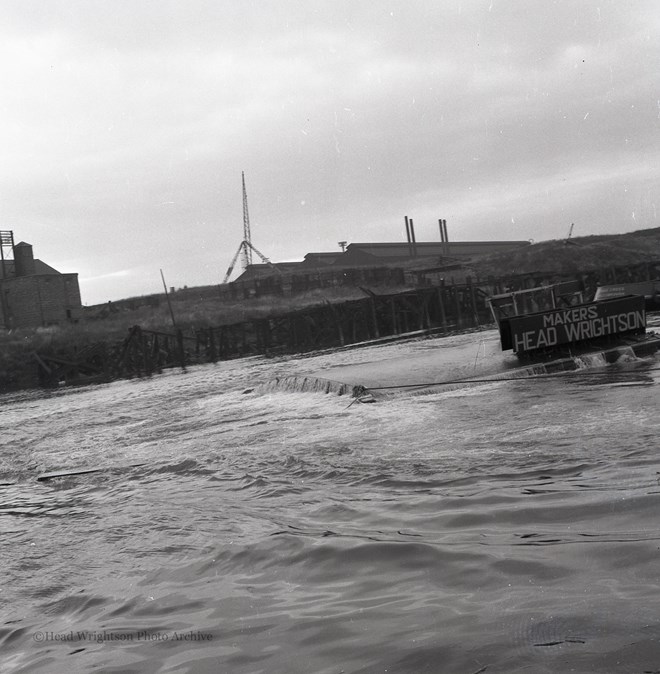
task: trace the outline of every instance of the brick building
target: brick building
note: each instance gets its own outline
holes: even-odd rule
[[[61,273],[33,256],[32,246],[24,242],[13,245],[13,232],[0,232],[0,243],[2,243],[2,255],[0,261],[0,326],[6,329],[23,328],[31,328],[75,322],[82,316],[82,306],[77,273]],[[13,254],[13,259],[9,259],[5,252]]]

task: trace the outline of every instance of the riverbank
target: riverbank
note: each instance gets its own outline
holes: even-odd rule
[[[436,269],[421,268],[419,260],[409,266],[402,277],[408,280],[409,288],[331,287],[283,296],[250,296],[240,301],[229,300],[220,286],[179,290],[168,297],[157,295],[88,308],[81,323],[0,333],[0,391],[49,385],[148,375],[168,367],[249,356],[307,352],[382,339],[398,339],[400,335],[416,331],[446,334],[487,325],[492,321],[485,298],[506,289],[523,289],[568,279],[576,280],[589,300],[599,284],[650,278],[660,275],[660,263],[653,263],[660,251],[660,229],[608,237],[585,237],[568,242],[545,242],[479,261],[462,271],[463,283],[448,283]],[[627,267],[602,266],[618,261],[630,263]]]
[[[121,340],[100,339],[100,328],[94,324],[37,330],[31,339],[18,334],[7,334],[3,365],[5,389],[27,382],[31,372],[34,386],[40,381],[47,385],[88,383],[90,377],[97,380],[149,375],[169,367],[237,358],[258,354],[269,355],[308,352],[369,341],[393,338],[415,332],[424,333],[441,332],[445,334],[490,323],[492,318],[486,304],[486,294],[471,284],[460,286],[439,286],[386,295],[362,290],[362,298],[333,304],[328,302],[294,311],[232,324],[198,326],[189,324],[184,330],[178,322],[176,329],[156,330],[135,324]]]

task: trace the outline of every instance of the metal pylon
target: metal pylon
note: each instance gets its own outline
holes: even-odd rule
[[[246,270],[248,266],[252,264],[252,248],[248,204],[244,173],[242,172],[243,211],[244,236],[242,241],[248,244],[243,246],[243,266]]]

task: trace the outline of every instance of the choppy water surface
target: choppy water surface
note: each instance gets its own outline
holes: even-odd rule
[[[547,378],[506,381],[418,395],[393,395],[374,404],[350,404],[349,398],[315,393],[245,390],[280,375],[303,373],[329,365],[399,357],[405,369],[405,358],[441,343],[429,341],[287,360],[250,359],[85,389],[8,395],[0,398],[3,447],[0,457],[0,568],[0,670],[11,672],[405,672],[492,673],[527,672],[660,672],[660,492],[658,360],[634,361]],[[105,471],[39,482],[41,473],[78,467],[108,467]]]

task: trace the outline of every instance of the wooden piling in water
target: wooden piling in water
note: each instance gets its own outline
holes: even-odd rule
[[[451,289],[454,297],[455,317],[457,326],[462,327],[463,323],[461,308],[461,300],[459,294],[458,288],[454,285]]]
[[[476,328],[479,324],[479,318],[475,290],[471,277],[467,277],[468,288],[470,300],[470,304],[472,312],[473,324]]]
[[[437,288],[436,294],[440,313],[441,323],[443,330],[443,332],[447,333],[447,318],[445,308],[445,302],[444,298],[445,294],[445,283],[443,279],[440,287]]]
[[[378,319],[376,303],[375,297],[371,297],[369,300],[374,338],[380,338],[380,332],[378,323]]]
[[[424,299],[423,307],[424,317],[424,323],[425,329],[431,329],[431,318],[429,309],[429,305],[431,297],[431,295],[426,295]]]
[[[181,367],[184,372],[186,369],[186,364],[184,343],[182,330],[179,327],[176,332],[177,355]]]

